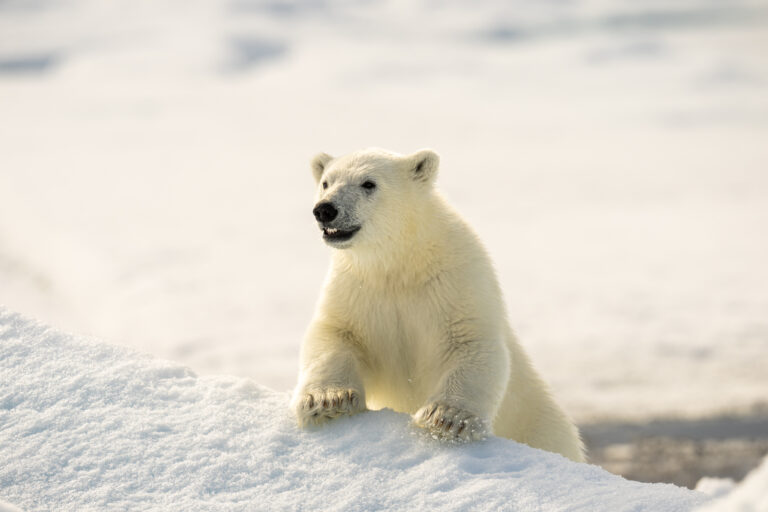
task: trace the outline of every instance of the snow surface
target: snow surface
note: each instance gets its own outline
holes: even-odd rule
[[[307,162],[318,150],[338,154],[373,145],[405,153],[430,145],[443,156],[439,186],[478,230],[495,261],[515,329],[566,409],[579,421],[603,417],[709,414],[747,410],[768,397],[768,86],[768,6],[765,1],[505,0],[452,1],[254,0],[7,0],[0,2],[0,303],[73,332],[90,334],[184,363],[201,374],[232,373],[284,391],[295,384],[299,346],[327,267],[328,255],[310,215],[314,185]]]
[[[713,498],[719,498],[724,496],[731,492],[736,487],[736,483],[733,479],[729,478],[707,477],[703,477],[696,483],[695,490],[703,493]]]
[[[0,500],[0,512],[23,512],[19,508],[6,502]]]
[[[724,497],[699,508],[697,512],[768,512],[768,456],[766,456],[761,465],[750,473],[739,485]]]
[[[61,333],[3,309],[0,313],[0,488],[0,498],[30,511],[57,510],[367,510],[537,510],[684,511],[706,502],[706,495],[667,484],[645,484],[628,481],[589,464],[576,464],[560,456],[495,437],[471,444],[441,444],[412,427],[409,416],[386,410],[364,413],[311,432],[298,431],[287,409],[288,396],[237,377],[197,376],[184,366]]]

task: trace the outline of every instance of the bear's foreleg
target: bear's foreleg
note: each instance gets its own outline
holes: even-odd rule
[[[468,441],[482,439],[491,433],[491,421],[500,406],[509,376],[509,364],[508,353],[503,343],[475,341],[468,342],[464,341],[459,344],[452,344],[450,350],[446,355],[451,364],[444,372],[435,390],[426,403],[414,415],[415,423],[443,439]]]
[[[312,329],[302,349],[300,377],[294,395],[292,403],[299,427],[321,424],[336,417],[354,414],[365,410],[365,397],[363,385],[358,372],[358,362],[353,350],[342,340],[323,334],[324,329]]]

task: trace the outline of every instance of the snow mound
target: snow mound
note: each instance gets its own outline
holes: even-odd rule
[[[696,484],[695,490],[703,493],[713,498],[719,498],[728,495],[736,486],[736,482],[730,478],[708,477],[703,477]]]
[[[745,480],[724,497],[708,504],[698,509],[698,512],[768,512],[768,455],[759,467],[751,472],[745,479]],[[700,487],[701,483],[697,486],[697,490]]]
[[[496,437],[469,445],[441,444],[411,427],[409,416],[386,410],[357,415],[312,432],[298,431],[287,409],[288,394],[271,391],[246,379],[230,377],[199,377],[185,367],[61,333],[0,308],[0,461],[0,498],[28,510],[376,510],[633,510],[690,510],[708,500],[703,494],[665,484],[630,482],[592,465],[573,463],[561,457]]]
[[[0,512],[22,512],[20,509],[8,503],[1,501],[0,502]]]

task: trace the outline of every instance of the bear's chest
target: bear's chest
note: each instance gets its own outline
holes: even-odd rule
[[[426,399],[435,382],[439,381],[439,369],[444,358],[446,338],[446,324],[441,318],[438,307],[422,297],[414,297],[378,295],[375,299],[361,301],[349,306],[355,309],[355,327],[362,350],[363,363],[366,367],[363,376],[370,407],[375,409],[386,406],[403,411],[414,412]]]
[[[433,361],[436,355],[441,352],[449,327],[449,321],[445,312],[445,306],[438,301],[425,289],[392,292],[377,290],[360,290],[355,294],[349,296],[344,308],[346,317],[365,353],[372,370],[386,372],[417,373],[423,371],[427,361]]]

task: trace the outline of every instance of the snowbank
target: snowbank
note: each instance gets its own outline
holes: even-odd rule
[[[14,506],[8,503],[1,501],[0,502],[0,512],[21,512],[21,510]]]
[[[768,512],[768,457],[766,457],[760,466],[749,474],[741,484],[724,497],[706,505],[697,510],[700,512]],[[702,486],[698,484],[697,489]]]
[[[689,510],[707,501],[703,494],[666,484],[651,485],[628,481],[590,465],[572,463],[564,458],[498,438],[469,445],[443,445],[411,427],[408,416],[386,410],[359,415],[313,432],[300,432],[285,407],[289,396],[266,389],[246,379],[229,377],[199,377],[183,366],[66,335],[0,308],[0,461],[0,498],[28,510],[398,510],[633,510]]]

